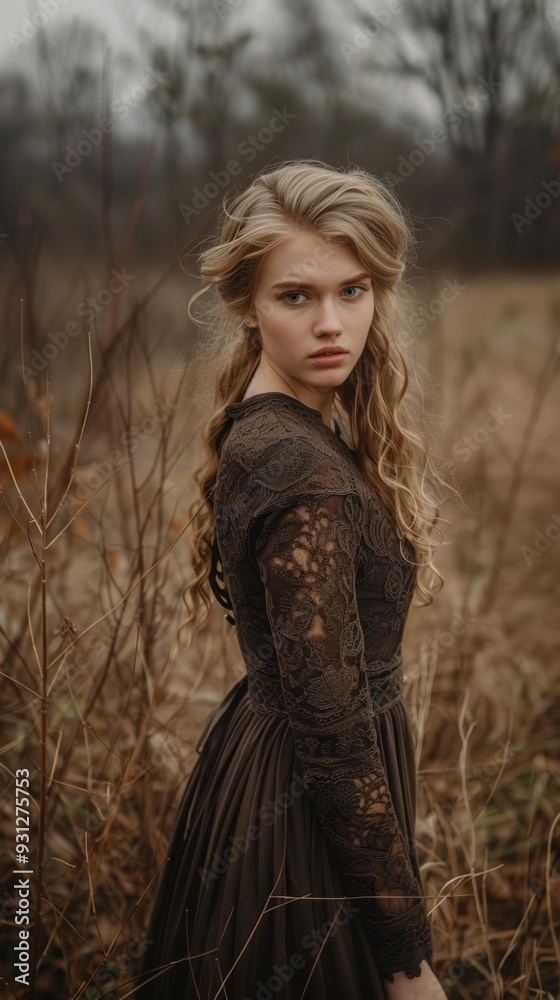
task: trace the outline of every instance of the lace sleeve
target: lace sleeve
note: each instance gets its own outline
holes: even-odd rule
[[[363,637],[355,594],[356,557],[360,535],[360,499],[356,494],[299,496],[288,509],[278,509],[266,518],[257,538],[255,552],[266,596],[266,605],[280,671],[286,707],[305,784],[325,832],[337,852],[347,894],[364,897],[358,905],[379,971],[392,982],[394,972],[403,971],[411,978],[421,975],[421,958],[431,958],[431,934],[421,890],[413,872],[394,809],[377,743],[374,715],[365,671]]]

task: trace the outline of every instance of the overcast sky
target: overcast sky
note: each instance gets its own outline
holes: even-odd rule
[[[114,44],[120,47],[126,47],[127,43],[126,31],[123,26],[125,6],[128,6],[127,0],[120,0],[118,5],[108,0],[67,0],[61,3],[56,0],[45,0],[50,9],[57,12],[50,14],[45,27],[46,32],[51,27],[77,16],[91,20],[105,28]],[[15,52],[14,47],[17,43],[10,40],[10,33],[21,36],[25,21],[42,8],[35,0],[10,0],[0,5],[0,57],[2,65],[18,63],[20,57],[27,55],[27,49],[34,44],[33,38],[28,41]],[[139,2],[137,8],[139,18],[144,8]]]
[[[110,50],[110,62],[112,69],[112,94],[116,97],[128,93],[141,82],[146,70],[150,68],[150,60],[147,52],[142,60],[143,47],[140,38],[142,31],[148,36],[151,48],[160,42],[170,49],[177,34],[172,17],[156,6],[158,0],[0,0],[0,74],[11,69],[24,74],[38,84],[38,32],[35,27],[45,17],[45,22],[42,28],[47,42],[60,42],[60,34],[66,39],[69,27],[92,25],[105,34],[106,42],[100,33],[97,43],[87,47],[89,67],[96,66],[100,69]],[[147,121],[144,102],[139,102],[125,122],[117,122],[121,133],[144,133]],[[55,50],[60,60],[60,53],[66,53],[75,67],[76,45],[71,43],[68,47],[58,44]],[[37,93],[45,99],[45,88],[39,84]],[[55,61],[55,75],[59,65]]]
[[[158,41],[169,42],[173,39],[173,22],[170,16],[158,10],[154,17],[155,4],[145,0],[4,0],[0,4],[0,69],[5,70],[8,66],[15,67],[20,66],[32,72],[36,58],[36,34],[21,43],[20,39],[25,38],[25,30],[30,35],[34,28],[28,23],[44,6],[47,18],[44,29],[47,36],[60,26],[69,24],[72,20],[85,21],[95,24],[105,32],[114,55],[127,52],[138,56],[138,34],[142,28],[149,32],[155,45]]]
[[[110,49],[112,71],[112,91],[114,95],[125,94],[139,84],[149,62],[148,49],[153,50],[160,43],[171,53],[182,35],[178,33],[176,19],[166,10],[167,4],[161,0],[0,0],[0,73],[15,68],[37,81],[38,41],[39,31],[43,30],[47,41],[54,42],[61,32],[65,38],[71,24],[92,24],[105,33],[107,41],[99,40],[88,49],[88,62],[100,68]],[[237,29],[249,28],[254,30],[256,45],[276,30],[275,19],[279,13],[276,0],[230,0]],[[336,0],[325,0],[324,17],[332,22],[334,40],[351,41],[357,26],[345,20],[341,24],[341,9]],[[353,97],[355,102],[360,98],[367,108],[374,98],[363,77]],[[142,129],[143,108],[139,107],[125,123],[125,131]],[[386,0],[364,0],[369,11],[386,6]],[[416,92],[414,104],[420,103],[428,114],[433,110],[427,106],[425,94]],[[57,58],[63,53],[71,59],[72,46],[57,45]],[[221,15],[217,0],[207,0],[208,5],[215,7],[217,28]],[[393,85],[390,92],[390,102],[394,107],[399,101],[397,90]],[[360,76],[360,61],[358,57],[349,68]],[[402,114],[410,114],[410,100],[408,97]],[[42,20],[46,21],[41,29],[34,27]],[[282,35],[281,18],[278,24],[280,40]],[[222,8],[229,0],[221,0]],[[141,41],[143,35],[150,44]],[[44,95],[43,87],[37,92]],[[257,9],[260,17],[254,17]]]

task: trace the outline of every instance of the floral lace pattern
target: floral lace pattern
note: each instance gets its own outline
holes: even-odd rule
[[[419,977],[422,958],[431,958],[432,942],[424,901],[394,809],[378,745],[375,717],[402,698],[402,635],[414,585],[414,568],[402,555],[392,519],[359,468],[354,452],[324,423],[319,412],[282,393],[266,393],[229,406],[230,432],[222,439],[214,508],[216,536],[230,608],[234,611],[238,640],[247,665],[249,699],[254,711],[288,717],[307,790],[325,832],[336,852],[348,895],[360,897],[360,915],[381,975],[391,980],[396,971]],[[412,546],[406,541],[405,552],[413,554]]]

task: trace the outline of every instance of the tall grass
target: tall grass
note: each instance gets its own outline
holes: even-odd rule
[[[71,407],[59,415],[68,373],[66,357],[51,366],[40,393],[38,379],[27,385],[25,413],[0,413],[2,590],[0,613],[3,790],[0,823],[5,851],[1,907],[5,928],[0,957],[6,995],[79,999],[131,995],[144,937],[147,907],[163,859],[175,807],[194,760],[193,747],[205,717],[244,669],[234,635],[217,605],[206,630],[188,646],[175,639],[181,615],[180,593],[188,572],[186,512],[202,417],[196,412],[197,371],[152,350],[147,315],[136,301],[125,322],[112,319],[120,337],[79,344],[85,378],[75,380]],[[464,503],[446,509],[450,527],[440,558],[447,585],[429,609],[412,609],[405,642],[406,696],[416,737],[418,767],[418,840],[434,933],[436,970],[449,996],[527,1000],[558,997],[559,825],[560,779],[558,682],[560,675],[558,620],[558,543],[554,526],[559,407],[552,390],[558,371],[558,306],[551,278],[474,284],[428,331],[440,370],[442,453],[455,463]],[[27,994],[14,984],[14,789],[16,768],[30,769],[33,879],[32,981]]]

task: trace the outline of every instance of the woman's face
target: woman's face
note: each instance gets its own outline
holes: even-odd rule
[[[279,384],[279,391],[285,391],[286,383],[306,405],[325,410],[330,406],[334,390],[346,380],[363,352],[374,311],[374,296],[371,279],[351,248],[341,243],[324,239],[306,230],[294,227],[293,235],[267,253],[263,259],[255,285],[252,303],[246,318],[248,324],[259,328],[262,344],[262,354],[259,366],[266,386]],[[313,359],[312,355],[334,346],[342,352],[330,361]]]

